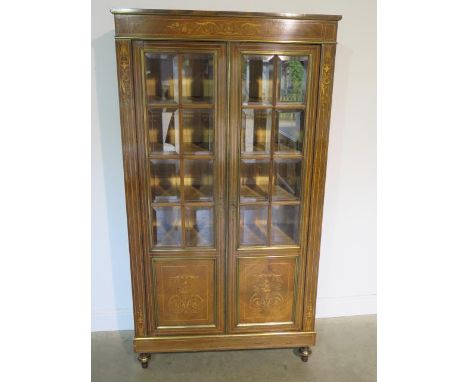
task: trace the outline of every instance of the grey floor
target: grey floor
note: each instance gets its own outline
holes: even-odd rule
[[[92,333],[92,382],[146,381],[159,382],[219,382],[246,382],[259,381],[278,382],[282,381],[359,382],[376,381],[376,315],[317,319],[317,342],[307,363],[302,362],[292,349],[257,350],[153,354],[147,369],[142,369],[132,349],[132,341],[133,331],[97,332]]]

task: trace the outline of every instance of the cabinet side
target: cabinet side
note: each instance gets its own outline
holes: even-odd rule
[[[312,182],[312,197],[310,211],[309,240],[308,247],[305,293],[304,307],[303,328],[304,331],[315,331],[316,300],[321,239],[324,195],[326,172],[332,96],[333,80],[336,44],[322,44],[321,52],[320,69],[319,89],[317,111],[317,117],[315,127],[314,152]]]
[[[135,121],[134,92],[132,57],[132,43],[130,39],[117,39],[116,44],[116,51],[119,92],[120,114],[124,172],[126,203],[127,221],[130,257],[135,337],[142,337],[146,335],[145,314],[145,287],[143,266],[140,217],[140,192],[139,188],[137,139]]]

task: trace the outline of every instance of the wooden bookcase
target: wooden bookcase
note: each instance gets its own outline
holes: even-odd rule
[[[134,348],[143,367],[147,367],[151,353],[235,349],[298,347],[303,360],[307,360],[316,335],[314,325],[323,202],[337,28],[341,16],[221,12],[114,9],[117,61],[135,328]]]

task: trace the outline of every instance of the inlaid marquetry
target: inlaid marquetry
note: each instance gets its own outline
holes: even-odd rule
[[[277,324],[284,323],[289,324],[293,322],[294,318],[294,312],[293,310],[296,291],[296,257],[274,257],[250,258],[240,257],[238,261],[237,277],[238,277],[237,293],[239,316],[238,324]]]
[[[153,261],[155,284],[156,308],[156,315],[157,325],[161,327],[174,326],[206,325],[215,325],[215,319],[214,315],[215,309],[215,260],[207,259],[188,260],[180,259],[156,259]]]
[[[234,41],[257,41],[286,42],[290,41],[308,43],[332,42],[336,41],[337,19],[304,19],[291,17],[287,19],[272,17],[251,17],[238,13],[231,16],[220,16],[215,13],[206,13],[199,17],[187,16],[182,13],[170,17],[166,15],[157,13],[148,14],[130,13],[115,13],[116,25],[116,37],[123,38],[168,39],[213,40],[228,39]]]
[[[117,67],[135,333],[134,348],[143,367],[147,368],[153,352],[166,352],[297,347],[303,361],[307,361],[315,341],[315,310],[328,143],[338,22],[342,16],[328,15],[126,9],[114,9]]]

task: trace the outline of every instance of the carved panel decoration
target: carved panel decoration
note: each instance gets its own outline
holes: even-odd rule
[[[293,304],[295,292],[296,262],[296,257],[265,257],[263,258],[240,258],[238,261],[238,274],[239,324],[282,323],[290,323],[294,320],[293,313]]]
[[[156,285],[156,289],[155,293],[157,301],[156,306],[156,318],[158,327],[165,326],[175,326],[206,325],[214,324],[214,292],[215,261],[212,259],[154,259],[153,263]]]

